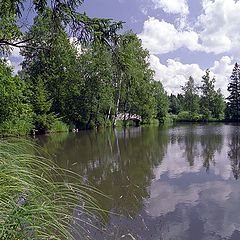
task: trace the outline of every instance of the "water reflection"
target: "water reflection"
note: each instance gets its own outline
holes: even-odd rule
[[[147,127],[143,128],[135,128],[117,131],[87,132],[81,132],[77,134],[71,134],[56,140],[39,138],[39,144],[55,155],[55,161],[61,166],[75,171],[98,188],[111,197],[111,199],[99,199],[104,208],[121,214],[121,216],[108,215],[106,230],[104,234],[95,231],[91,232],[99,239],[145,239],[149,240],[172,239],[196,240],[201,239],[240,239],[240,222],[239,207],[240,191],[239,182],[235,180],[240,176],[240,136],[240,127],[236,126],[220,124],[216,125],[191,125],[187,124],[168,128]]]
[[[154,176],[152,170],[156,166],[160,164],[166,151],[168,141],[168,137],[165,131],[157,131],[151,128],[134,128],[121,131],[108,131],[96,132],[92,131],[69,135],[57,152],[54,160],[62,167],[70,169],[83,176],[85,180],[93,184],[99,189],[112,198],[112,200],[102,202],[105,208],[110,209],[122,214],[133,216],[137,214],[143,207],[143,200],[149,196],[147,187],[149,186]],[[46,139],[40,139],[42,146],[46,149],[50,148],[51,142],[46,141]]]
[[[240,175],[240,135],[239,137],[240,131],[238,127],[237,127],[233,129],[232,128],[232,132],[229,143],[229,150],[228,155],[231,162],[232,169],[233,173],[235,179],[238,179]]]

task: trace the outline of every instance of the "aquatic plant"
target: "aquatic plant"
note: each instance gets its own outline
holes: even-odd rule
[[[88,239],[88,232],[85,231],[87,225],[91,226],[92,214],[97,215],[101,211],[97,203],[92,194],[100,194],[96,189],[85,184],[81,181],[81,177],[67,170],[60,169],[51,161],[45,158],[41,157],[37,148],[28,142],[16,140],[0,140],[0,240],[6,240],[47,239],[72,239],[74,235],[79,234],[84,239]],[[77,226],[78,230],[76,234],[73,226]],[[76,210],[78,214],[73,214]]]

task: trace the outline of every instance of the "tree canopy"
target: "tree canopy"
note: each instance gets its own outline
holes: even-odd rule
[[[229,119],[235,121],[239,121],[240,119],[240,78],[240,68],[238,64],[236,63],[233,69],[232,74],[230,78],[230,82],[228,86],[228,90],[230,94],[227,99],[228,101],[228,103],[227,108],[228,106]]]
[[[123,22],[115,22],[110,19],[90,18],[84,13],[79,13],[79,7],[83,2],[83,0],[52,0],[48,1],[44,0],[33,0],[29,1],[25,0],[5,0],[0,2],[0,51],[3,53],[10,53],[11,47],[30,48],[37,47],[27,44],[29,41],[35,39],[33,35],[32,38],[25,38],[25,33],[24,26],[27,24],[28,20],[24,15],[25,11],[31,12],[30,16],[40,16],[44,17],[49,15],[49,10],[51,13],[51,40],[53,41],[60,28],[63,28],[68,31],[68,35],[72,37],[83,44],[87,44],[90,42],[98,40],[109,45],[111,40],[116,37],[117,31],[122,28]]]
[[[154,80],[154,71],[150,68],[149,57],[149,52],[143,48],[141,41],[134,32],[117,31],[123,27],[123,22],[115,22],[110,19],[91,18],[78,10],[83,0],[40,0],[36,1],[16,0],[0,1],[0,51],[4,54],[11,52],[11,47],[20,47],[23,58],[22,70],[15,76],[5,60],[1,60],[1,75],[0,79],[1,93],[0,99],[1,103],[0,129],[2,132],[21,128],[21,132],[27,133],[34,129],[40,133],[48,131],[54,131],[71,128],[87,128],[124,125],[131,123],[128,119],[132,116],[136,116],[136,121],[140,120],[145,123],[149,123],[153,119],[158,119],[161,123],[169,119],[184,121],[218,121],[224,119],[224,111],[231,121],[239,121],[239,65],[235,65],[228,89],[230,93],[226,111],[226,106],[224,97],[219,89],[215,89],[215,77],[211,77],[211,72],[207,70],[203,77],[201,86],[197,86],[194,79],[190,76],[188,80],[182,88],[182,93],[167,95],[162,83]],[[24,28],[26,10],[30,7],[33,13],[30,28]],[[27,124],[22,124],[24,116]]]

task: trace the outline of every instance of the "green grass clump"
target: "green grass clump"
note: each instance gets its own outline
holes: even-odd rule
[[[54,133],[59,132],[69,132],[69,126],[60,120],[58,118],[52,125],[50,129],[50,132]]]
[[[91,217],[93,213],[96,214],[101,211],[91,193],[100,194],[97,190],[82,183],[80,177],[71,172],[57,168],[52,162],[42,157],[36,156],[33,152],[37,150],[30,144],[25,142],[0,140],[0,239],[5,240],[52,239],[57,240],[68,239],[72,239],[73,230],[72,226],[77,224],[78,232],[82,237],[78,239],[88,239],[88,235],[83,226],[87,224],[91,225]],[[73,216],[73,211],[77,209],[85,216],[82,218]]]

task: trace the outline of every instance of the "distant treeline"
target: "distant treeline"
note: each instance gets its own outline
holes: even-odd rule
[[[86,129],[97,127],[115,126],[119,124],[128,125],[128,120],[118,123],[117,118],[119,113],[127,115],[135,114],[141,116],[142,123],[149,123],[154,119],[164,122],[169,119],[180,121],[197,121],[226,120],[239,121],[240,81],[240,74],[239,65],[235,65],[229,86],[230,96],[226,103],[220,89],[216,91],[214,87],[215,79],[211,79],[209,69],[202,78],[202,86],[196,86],[192,76],[182,88],[183,94],[167,96],[161,82],[154,80],[154,73],[149,66],[149,52],[143,48],[141,42],[135,34],[130,32],[120,34],[116,33],[121,27],[114,29],[109,21],[104,21],[103,28],[99,32],[94,28],[95,39],[87,38],[79,44],[74,38],[70,38],[63,23],[59,22],[57,26],[53,19],[55,15],[53,11],[47,8],[43,13],[37,15],[29,31],[24,33],[22,40],[25,45],[21,49],[21,54],[24,58],[21,71],[14,75],[13,70],[4,59],[0,60],[0,134],[27,134],[32,131],[39,133],[62,131],[67,131],[71,128]],[[1,51],[6,51],[5,45]],[[96,26],[95,21],[91,26]]]
[[[210,121],[223,120],[225,117],[225,113],[226,105],[224,96],[222,94],[220,89],[215,90],[215,78],[211,79],[209,70],[207,70],[205,74],[202,78],[202,82],[201,86],[196,86],[194,79],[190,76],[188,80],[182,88],[183,93],[175,96],[171,94],[169,97],[170,107],[170,114],[172,114],[174,119],[178,121]]]
[[[225,98],[222,94],[220,89],[215,90],[215,77],[211,78],[210,75],[210,71],[207,69],[205,74],[202,78],[202,85],[200,86],[196,85],[194,79],[190,76],[187,82],[182,88],[182,94],[175,95],[171,94],[169,97],[169,112],[172,119],[178,121],[191,121],[195,122],[202,121],[239,121],[240,119],[240,66],[236,63],[231,76],[229,86],[228,84],[229,97]]]

